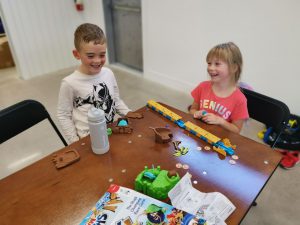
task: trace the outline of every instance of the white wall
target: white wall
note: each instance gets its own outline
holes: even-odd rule
[[[299,84],[298,71],[298,61],[300,49],[300,13],[299,15],[300,1],[296,0],[257,0],[247,1],[233,0],[219,1],[197,0],[142,0],[143,45],[144,59],[144,77],[159,82],[176,89],[187,93],[201,81],[207,79],[205,57],[210,48],[222,42],[233,41],[240,47],[244,58],[244,70],[241,79],[253,86],[255,90],[281,100],[287,104],[292,112],[300,115],[300,102],[297,92]],[[73,33],[76,26],[83,22],[90,22],[95,23],[104,28],[104,21],[102,0],[84,0],[85,11],[81,12],[75,11],[74,0],[0,0],[0,9],[7,25],[7,29],[13,52],[20,73],[25,79],[71,67],[78,63],[71,55],[73,47]]]
[[[250,84],[257,91],[281,100],[287,104],[292,112],[300,115],[300,101],[297,92],[300,83],[298,65],[300,46],[299,42],[300,38],[300,1],[294,0],[254,0],[250,1],[230,0],[223,1],[189,0],[185,1],[179,0],[143,0],[142,11],[143,15],[144,73],[146,78],[163,82],[167,85],[185,92],[189,92],[201,81],[207,79],[205,57],[210,48],[217,44],[229,41],[235,42],[241,49],[244,59],[244,70],[242,76],[242,80]]]
[[[0,7],[10,46],[20,76],[24,79],[28,79],[37,76],[54,72],[74,66],[78,63],[72,56],[73,44],[73,34],[76,27],[83,22],[88,22],[95,23],[103,27],[104,21],[102,14],[102,6],[101,1],[93,0],[84,1],[84,11],[78,12],[75,8],[74,0],[0,0]]]

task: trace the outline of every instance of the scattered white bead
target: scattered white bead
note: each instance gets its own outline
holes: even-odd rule
[[[203,147],[199,146],[198,145],[197,150],[201,151],[203,149],[201,148]]]
[[[209,146],[205,146],[204,149],[208,151],[211,149]]]
[[[229,160],[229,163],[233,165],[237,164],[236,163],[236,161],[234,160]]]
[[[182,168],[182,164],[181,163],[177,163],[176,166],[176,168]]]
[[[181,166],[183,167],[182,168],[187,170],[188,168],[189,170],[189,165],[185,164]]]
[[[232,157],[231,155],[232,159],[237,160],[240,158],[236,155],[232,155]]]

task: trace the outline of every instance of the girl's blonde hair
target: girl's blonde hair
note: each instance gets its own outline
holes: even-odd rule
[[[227,42],[229,43],[225,43],[217,45],[210,50],[207,55],[206,59],[207,63],[213,59],[214,58],[216,58],[225,62],[228,64],[230,72],[234,75],[234,79],[237,83],[239,79],[242,71],[242,67],[243,61],[241,52],[237,45],[236,45],[232,42]]]

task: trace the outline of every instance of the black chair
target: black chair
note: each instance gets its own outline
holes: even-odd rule
[[[38,123],[48,118],[48,120],[63,143],[66,147],[68,145],[51,118],[45,107],[39,102],[34,100],[24,100],[0,111],[0,122],[1,126],[0,131],[0,144],[1,144],[9,139],[26,130]]]
[[[251,90],[239,87],[247,99],[247,105],[250,118],[258,121],[264,123],[268,127],[272,127],[273,131],[275,131],[276,135],[273,140],[270,144],[271,148],[274,148],[280,136],[286,127],[290,116],[290,111],[286,104],[280,101],[262,94],[256,92]],[[257,205],[256,200],[251,205],[256,206]]]
[[[250,118],[254,118],[253,119],[263,123],[268,127],[272,127],[273,131],[275,131],[276,135],[274,138],[274,141],[270,142],[270,147],[274,148],[280,136],[286,127],[288,123],[290,115],[290,111],[286,104],[280,101],[264,95],[251,90],[246,89],[244,88],[240,88],[243,93],[247,99],[247,105]]]

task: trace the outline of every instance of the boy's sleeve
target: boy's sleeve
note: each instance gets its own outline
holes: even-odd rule
[[[78,138],[76,130],[75,125],[72,118],[73,106],[73,91],[71,87],[64,81],[63,80],[60,89],[58,103],[57,112],[57,116],[63,132],[65,136],[71,144],[72,143],[76,141],[80,139]]]
[[[113,75],[113,80],[114,94],[114,98],[116,110],[119,115],[124,116],[130,111],[133,111],[131,110],[127,107],[127,106],[122,100],[120,97],[119,90],[117,83],[117,82],[114,76]]]

